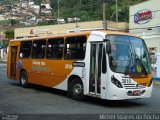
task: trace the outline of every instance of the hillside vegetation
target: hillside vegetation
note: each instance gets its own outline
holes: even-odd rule
[[[103,17],[102,10],[102,2],[99,1],[101,0],[61,0],[60,3],[60,15],[62,18],[73,17],[77,17],[81,18],[81,21],[101,20],[102,20],[102,15]],[[128,22],[129,18],[129,7],[130,5],[134,5],[148,0],[118,0],[118,10],[122,10],[119,13],[119,21],[124,21]],[[116,0],[108,0],[106,7],[106,16],[109,21],[112,15],[116,10]],[[53,9],[54,13],[53,11],[54,16],[57,16],[57,1],[59,0],[49,0],[51,1],[51,5]],[[115,14],[112,18],[112,21],[115,21]]]
[[[82,20],[80,21],[89,21],[98,20],[102,20],[102,2],[99,2],[103,0],[60,0],[60,5],[59,3],[60,11],[60,17],[66,19],[69,17],[78,17]],[[128,22],[129,16],[129,6],[132,5],[137,4],[148,0],[118,0],[118,10],[122,10],[119,13],[119,21],[124,21]],[[107,20],[110,20],[115,21],[115,15],[111,18],[112,14],[114,13],[116,9],[116,5],[115,4],[116,0],[108,0],[106,7],[106,14]],[[58,0],[50,0],[50,2],[52,9],[52,15],[56,18],[57,18],[58,10]],[[0,3],[3,4],[9,4],[9,3],[13,4],[13,0],[0,0]],[[36,4],[40,5],[40,4],[42,0],[33,0]],[[14,0],[14,4],[15,2],[20,0]]]

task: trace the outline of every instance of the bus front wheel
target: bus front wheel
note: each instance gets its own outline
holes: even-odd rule
[[[71,81],[69,89],[69,93],[70,97],[76,100],[84,100],[83,89],[83,83],[81,81],[76,78]]]
[[[20,75],[20,82],[21,86],[26,87],[28,87],[28,77],[26,72],[24,71],[22,71]]]

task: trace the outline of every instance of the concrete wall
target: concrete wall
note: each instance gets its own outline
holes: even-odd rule
[[[15,29],[15,38],[19,37],[36,36],[42,36],[49,35],[60,34],[67,33],[67,31],[73,31],[76,27],[76,23],[66,23],[68,24],[53,25],[43,26],[31,27],[23,28],[19,28]],[[92,21],[90,22],[79,22],[78,24],[78,28],[81,29],[101,29],[103,28],[102,23],[102,21]],[[117,29],[125,31],[128,30],[128,23],[124,22],[119,22],[117,25],[116,23],[111,21],[107,21],[108,28],[111,29]]]

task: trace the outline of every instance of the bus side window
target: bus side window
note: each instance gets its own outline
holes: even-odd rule
[[[21,42],[20,54],[20,58],[29,58],[31,53],[31,51],[32,41],[23,41],[25,42]]]
[[[33,40],[32,51],[32,58],[44,58],[45,56],[46,44],[46,40],[35,40],[34,42]]]
[[[76,36],[74,37],[70,37],[66,38],[66,42],[65,53],[65,59],[76,59],[76,60],[78,59],[83,60],[85,56],[86,44],[86,40],[87,40],[86,36]]]
[[[64,38],[54,38],[52,39],[48,39],[47,54],[47,58],[52,59],[62,59],[63,53],[64,42]]]

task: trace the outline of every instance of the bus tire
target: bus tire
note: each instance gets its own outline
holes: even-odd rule
[[[74,99],[77,100],[84,100],[83,89],[83,85],[82,81],[76,78],[74,78],[71,82],[69,86],[69,96]]]
[[[26,71],[22,71],[20,75],[20,84],[21,86],[26,88],[27,86],[28,88],[28,77]]]

